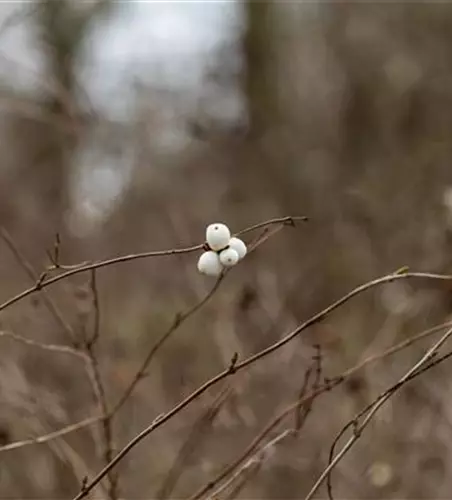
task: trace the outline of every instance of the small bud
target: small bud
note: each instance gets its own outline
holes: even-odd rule
[[[220,262],[220,259],[217,253],[213,251],[205,251],[199,258],[198,262],[197,267],[200,273],[205,274],[209,276],[218,276],[222,273],[223,268]]]
[[[227,267],[230,267],[236,265],[239,260],[239,255],[237,251],[231,248],[228,248],[220,252],[219,257],[221,264]]]
[[[209,246],[212,250],[219,251],[223,249],[228,246],[231,236],[229,228],[225,224],[219,223],[215,223],[208,226],[206,232],[206,240]]]
[[[229,247],[237,252],[239,259],[240,260],[244,258],[247,252],[247,248],[245,243],[240,239],[236,237],[234,237],[230,239],[229,243]]]

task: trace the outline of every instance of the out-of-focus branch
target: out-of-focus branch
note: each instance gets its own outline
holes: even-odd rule
[[[257,450],[250,459],[232,475],[230,479],[217,488],[211,495],[212,498],[219,498],[219,495],[229,488],[233,483],[242,478],[238,486],[242,489],[245,484],[258,472],[263,463],[272,453],[278,445],[289,437],[293,437],[296,433],[296,430],[292,429],[286,429]],[[237,488],[234,488],[233,492],[237,495],[238,491]],[[235,495],[228,496],[228,498],[234,498]]]
[[[33,438],[26,439],[9,443],[0,447],[0,453],[15,450],[27,446],[47,443],[48,442],[85,428],[98,422],[102,418],[99,416],[92,416],[76,423],[64,427],[58,430]]]
[[[26,338],[22,336],[9,331],[2,330],[0,333],[0,337],[5,337],[32,347],[63,354],[69,354],[79,358],[86,362],[87,358],[85,354],[79,350],[69,346],[53,344],[49,344],[43,343],[30,339]]]
[[[96,270],[92,270],[90,286],[92,292],[93,300],[94,323],[93,332],[90,338],[86,338],[84,344],[89,361],[90,377],[98,411],[101,417],[99,421],[102,435],[101,434],[99,450],[105,464],[107,464],[112,460],[114,452],[113,425],[112,419],[109,410],[107,398],[105,389],[100,370],[99,361],[95,351],[96,345],[100,335],[100,306],[96,275]],[[118,479],[117,475],[113,470],[108,475],[108,494],[109,500],[116,500],[118,496]]]

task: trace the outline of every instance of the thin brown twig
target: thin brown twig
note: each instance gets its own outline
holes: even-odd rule
[[[256,236],[254,240],[250,242],[248,254],[252,252],[266,241],[275,235],[283,229],[285,225],[284,222],[272,227],[265,227],[261,233]]]
[[[306,216],[285,216],[285,217],[270,219],[265,221],[248,227],[242,230],[235,234],[236,236],[241,235],[269,226],[282,224],[291,226],[295,226],[296,222],[305,222],[310,219]]]
[[[396,391],[402,387],[415,376],[418,375],[424,371],[419,371],[424,365],[430,361],[440,348],[452,335],[452,327],[441,336],[441,338],[430,347],[421,358],[405,375],[401,377],[399,381],[381,395],[377,397],[371,405],[363,422],[354,426],[353,434],[347,442],[331,461],[321,474],[306,496],[304,500],[311,500],[323,482],[330,473],[333,468],[339,463],[352,446],[356,443],[363,431],[369,424],[372,419],[377,412],[390,398]],[[357,422],[356,418],[352,420]]]
[[[100,332],[100,321],[101,315],[100,308],[98,287],[97,285],[96,270],[91,270],[91,279],[90,286],[93,298],[94,320],[94,324],[92,337],[88,341],[89,344],[92,345],[96,344],[99,338]]]
[[[159,338],[152,347],[133,377],[129,385],[119,400],[111,411],[110,416],[114,416],[122,407],[129,398],[140,381],[145,375],[145,373],[156,354],[163,345],[175,332],[180,326],[206,304],[218,289],[224,277],[220,276],[216,281],[214,285],[208,293],[197,303],[182,313],[178,313],[170,326]]]
[[[105,397],[105,393],[100,374],[100,372],[97,360],[93,352],[92,346],[88,346],[87,349],[89,360],[89,368],[91,384],[99,416],[99,422],[103,430],[108,420],[108,409]],[[105,442],[102,443],[102,448],[105,448]],[[100,454],[106,456],[106,452]]]
[[[302,384],[298,394],[298,400],[302,400],[306,394],[308,390],[310,378],[312,373],[312,367],[309,367],[305,372]],[[302,414],[303,405],[300,404],[295,410],[294,429],[297,432],[299,432],[303,424],[305,414]]]
[[[35,281],[39,280],[39,276],[31,264],[19,249],[9,232],[4,227],[0,227],[0,234],[3,240],[26,273],[31,280]],[[46,290],[42,290],[42,297],[44,303],[59,325],[70,339],[73,341],[75,337],[74,330],[64,318],[58,307],[49,295]]]
[[[277,342],[265,349],[251,356],[218,374],[204,383],[179,403],[166,413],[162,415],[134,437],[113,459],[107,466],[103,468],[89,484],[75,496],[73,500],[79,500],[85,497],[110,470],[141,441],[181,411],[208,389],[222,380],[262,359],[280,348],[295,338],[303,331],[322,320],[329,314],[356,296],[372,288],[401,279],[420,279],[444,281],[452,281],[452,276],[429,273],[419,273],[408,272],[403,268],[401,274],[393,273],[366,283],[356,288],[300,325]]]
[[[46,252],[51,264],[46,270],[43,274],[45,279],[50,272],[58,270],[68,271],[90,264],[90,261],[84,261],[76,264],[72,264],[66,265],[61,263],[61,241],[60,234],[57,232],[55,235],[55,239],[52,251],[47,250]]]
[[[320,345],[315,345],[316,353],[313,357],[314,366],[310,368],[310,372],[314,371],[314,379],[311,388],[314,392],[319,386],[321,381],[322,371],[322,358]],[[313,400],[311,403],[298,406],[295,412],[295,422],[294,429],[298,434],[305,423],[309,414],[312,409]],[[306,376],[297,399],[301,400],[307,392],[310,377]]]
[[[157,251],[151,251],[126,255],[121,256],[101,261],[75,266],[71,269],[65,272],[51,278],[47,278],[47,272],[44,273],[34,286],[16,295],[0,305],[0,311],[1,311],[22,300],[26,297],[53,284],[77,274],[109,266],[134,260],[156,257],[169,256],[179,254],[186,254],[204,249],[204,243],[185,248]],[[249,227],[235,234],[244,234],[266,226],[277,224],[294,225],[296,220],[307,220],[307,217],[293,217],[284,217],[277,219],[272,219]]]
[[[74,268],[50,278],[47,278],[48,271],[45,272],[35,285],[6,301],[0,307],[0,311],[20,301],[26,297],[55,283],[80,273],[102,268],[117,264],[139,259],[154,257],[173,255],[181,253],[187,253],[196,251],[202,249],[202,245],[195,246],[182,249],[176,249],[160,251],[153,251],[126,255],[102,261],[76,266]]]
[[[99,339],[100,333],[100,306],[98,290],[96,278],[96,270],[92,270],[90,284],[93,300],[94,323],[93,332],[90,339],[85,338],[85,348],[88,356],[93,390],[99,413],[101,415],[100,424],[102,433],[101,444],[101,453],[104,460],[104,464],[108,464],[114,456],[114,450],[112,420],[109,415],[109,411],[106,393],[100,370],[99,363],[95,351],[96,344]],[[108,475],[108,495],[110,500],[116,500],[118,496],[117,492],[118,488],[118,476],[113,470]]]

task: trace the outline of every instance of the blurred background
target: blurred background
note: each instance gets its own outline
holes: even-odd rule
[[[416,271],[452,273],[452,5],[445,2],[280,2],[276,1],[172,2],[36,0],[0,2],[0,302],[34,284],[25,262],[38,276],[49,263],[47,253],[60,233],[60,261],[67,264],[137,252],[201,244],[207,223],[225,222],[235,231],[276,216],[308,215],[311,222],[280,232],[233,270],[211,300],[169,339],[114,422],[114,438],[118,449],[149,423],[227,365],[235,351],[243,358],[265,347],[357,285],[406,265]],[[319,343],[324,377],[334,377],[362,360],[452,316],[451,286],[400,281],[360,296],[272,356],[227,381],[231,389],[218,412],[196,431],[200,418],[222,389],[217,386],[133,450],[118,468],[119,498],[187,498],[238,456],[278,410],[295,400]],[[450,365],[446,363],[413,382],[386,405],[333,475],[335,498],[447,498],[452,488],[452,421]],[[95,352],[108,401],[112,406],[126,388],[149,349],[174,320],[176,314],[198,303],[214,284],[196,272],[196,254],[132,261],[97,272],[101,334]],[[317,400],[300,436],[282,443],[235,496],[239,498],[302,498],[326,465],[331,441],[344,424],[413,364],[429,345],[425,341],[362,371],[351,380]],[[0,369],[0,446],[47,433],[96,414],[96,403],[80,360],[1,339]],[[101,469],[104,457],[96,449],[97,424],[43,444],[1,451],[0,498],[72,498],[84,479]],[[42,295],[35,294],[0,313],[0,328],[41,342],[65,344],[64,324],[80,338],[93,328],[93,303],[89,275],[81,274],[46,289],[61,318],[57,322]],[[100,488],[94,498],[109,498]]]

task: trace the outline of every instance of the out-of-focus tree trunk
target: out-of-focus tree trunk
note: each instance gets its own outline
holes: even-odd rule
[[[291,115],[287,108],[288,96],[292,95],[294,88],[286,83],[281,69],[284,58],[284,51],[291,49],[284,36],[287,13],[285,5],[270,1],[260,2],[249,0],[244,3],[244,13],[245,29],[242,41],[242,56],[244,64],[242,89],[246,105],[249,131],[245,148],[247,156],[244,161],[238,163],[247,165],[247,174],[236,173],[236,175],[248,175],[247,190],[259,191],[262,199],[278,207],[282,213],[301,213],[303,209],[300,205],[300,187],[296,179],[296,170],[291,165],[293,159],[289,144],[284,138],[289,126],[296,127],[296,123],[291,123]],[[297,96],[293,95],[292,105],[298,107]]]
[[[75,94],[74,65],[84,28],[83,24],[87,22],[87,18],[77,24],[76,19],[71,19],[73,15],[71,4],[65,1],[56,2],[51,0],[41,0],[38,20],[41,38],[47,55],[47,60],[49,83],[52,88],[44,97],[44,108],[59,121],[73,123],[72,116],[77,107],[77,98]],[[42,128],[39,136],[40,152],[43,159],[33,158],[30,167],[37,159],[39,166],[37,174],[42,176],[42,180],[36,179],[37,194],[42,198],[44,212],[50,224],[60,231],[64,225],[63,217],[69,205],[68,191],[71,156],[76,146],[77,140],[77,134],[68,133],[50,123]]]
[[[242,43],[244,63],[243,88],[247,103],[248,117],[250,130],[253,136],[262,134],[270,127],[276,118],[277,112],[277,72],[275,66],[275,48],[274,25],[272,25],[272,14],[274,7],[270,1],[260,2],[249,0],[244,3],[245,32]]]
[[[11,146],[14,158],[11,178],[11,187],[14,192],[15,205],[14,209],[19,213],[18,220],[22,222],[24,230],[29,234],[30,229],[36,230],[41,243],[47,242],[57,232],[65,233],[66,216],[70,206],[70,181],[73,157],[79,143],[84,126],[75,71],[79,55],[88,30],[97,16],[109,4],[109,0],[105,0],[82,6],[67,0],[40,0],[35,15],[36,39],[42,50],[44,57],[44,81],[38,85],[43,89],[37,100],[29,104],[40,109],[40,119],[18,114],[12,118],[10,126],[12,141]]]

